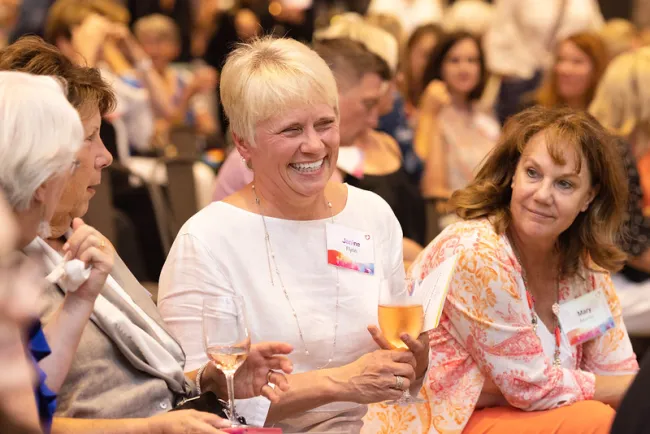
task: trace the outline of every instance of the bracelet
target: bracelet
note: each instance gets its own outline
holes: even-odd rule
[[[201,395],[201,379],[204,372],[210,362],[207,362],[201,366],[198,371],[195,380],[196,388],[198,395]]]

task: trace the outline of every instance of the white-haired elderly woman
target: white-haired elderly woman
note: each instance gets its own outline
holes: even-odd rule
[[[0,72],[0,124],[2,128],[0,135],[0,186],[17,219],[19,227],[18,248],[22,250],[39,235],[48,236],[49,224],[67,182],[77,166],[76,154],[83,142],[83,127],[77,111],[67,102],[62,83],[51,77],[35,76],[17,72]],[[42,330],[38,321],[29,332],[29,349],[40,370],[40,384],[36,394],[37,405],[43,429],[48,432],[55,406],[55,395],[65,378],[82,330],[89,318],[95,299],[112,267],[113,255],[109,249],[104,249],[96,242],[93,229],[78,221],[74,224],[74,232],[68,243],[68,259],[77,259],[92,267],[89,278],[74,293],[70,293],[53,321]],[[23,255],[17,255],[22,261],[27,258]]]
[[[406,388],[416,393],[429,363],[426,336],[415,339],[403,337],[409,351],[387,350],[386,342],[376,326],[378,296],[381,278],[392,284],[403,284],[402,231],[388,204],[377,195],[343,184],[328,181],[336,165],[339,142],[339,115],[336,82],[326,63],[310,48],[290,39],[263,39],[238,47],[227,60],[221,75],[221,96],[238,151],[253,169],[254,182],[220,202],[215,202],[190,219],[179,232],[160,276],[159,309],[187,353],[187,369],[195,369],[207,361],[201,338],[201,303],[204,296],[234,294],[244,297],[253,341],[273,339],[293,344],[294,373],[288,377],[290,387],[276,404],[260,400],[241,403],[258,411],[251,424],[281,427],[286,433],[307,431],[359,433],[367,404],[399,397]],[[350,262],[339,261],[344,239],[359,245],[349,256]]]

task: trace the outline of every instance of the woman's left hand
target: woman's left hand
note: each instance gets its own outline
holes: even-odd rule
[[[416,378],[421,378],[427,370],[429,361],[429,337],[427,332],[423,332],[418,337],[418,339],[414,339],[406,333],[399,336],[413,354],[416,360]],[[394,349],[377,326],[371,325],[367,327],[373,339],[381,349],[393,350]]]
[[[265,342],[252,345],[248,357],[242,366],[238,369],[234,379],[235,397],[239,399],[251,398],[260,395],[264,396],[274,403],[280,399],[279,394],[268,383],[273,384],[282,391],[287,391],[289,387],[288,381],[285,374],[290,374],[293,369],[293,363],[285,356],[293,351],[292,346],[286,343],[274,342]],[[210,363],[207,367],[202,379],[202,384],[207,381],[213,381],[213,386],[204,389],[215,391],[220,398],[226,396],[227,390],[224,375]]]
[[[107,278],[112,270],[114,263],[115,250],[109,240],[93,227],[85,224],[81,218],[74,218],[72,225],[73,233],[63,247],[64,254],[66,259],[78,259],[82,261],[91,268],[90,277],[75,291],[67,294],[93,303],[105,284]]]

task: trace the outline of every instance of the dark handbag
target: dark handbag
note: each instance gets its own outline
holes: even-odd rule
[[[228,404],[224,401],[220,399],[212,392],[205,392],[199,396],[183,400],[176,405],[171,411],[186,410],[193,410],[210,413],[214,414],[224,419],[229,419],[230,410]],[[246,425],[245,417],[239,416],[236,418],[241,424]]]

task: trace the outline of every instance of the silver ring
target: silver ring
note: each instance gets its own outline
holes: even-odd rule
[[[400,390],[400,391],[403,390],[404,382],[404,377],[400,376],[395,376],[395,389]]]
[[[269,384],[273,384],[271,379],[271,375],[275,372],[271,370],[269,370],[269,372],[267,374],[267,383]]]

